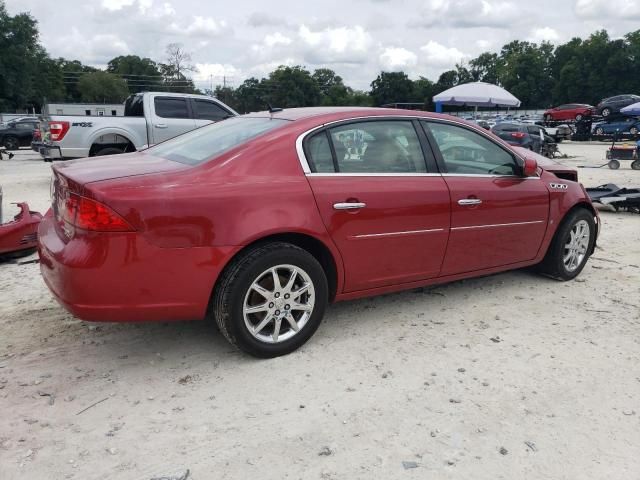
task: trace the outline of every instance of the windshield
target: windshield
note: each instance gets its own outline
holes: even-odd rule
[[[236,117],[209,125],[179,136],[157,145],[147,150],[150,154],[170,160],[191,165],[197,165],[213,158],[228,150],[240,145],[268,131],[286,124],[289,120],[266,118],[244,117]]]

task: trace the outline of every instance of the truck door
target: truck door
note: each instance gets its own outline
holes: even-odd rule
[[[196,128],[188,98],[184,97],[164,95],[154,95],[150,100],[151,104],[148,109],[150,113],[148,120],[149,136],[150,144],[156,144],[192,130]]]

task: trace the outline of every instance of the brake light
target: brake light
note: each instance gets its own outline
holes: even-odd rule
[[[58,141],[62,140],[68,131],[70,126],[69,122],[65,121],[56,121],[54,122],[49,122],[49,126],[50,136],[51,140]]]
[[[515,138],[520,139],[524,138],[526,134],[523,132],[515,132],[511,133],[511,136]]]
[[[75,194],[69,194],[64,203],[64,208],[62,214],[63,219],[77,228],[93,231],[112,232],[118,232],[133,231],[133,228],[120,216],[108,207],[101,203],[89,198],[79,196]]]

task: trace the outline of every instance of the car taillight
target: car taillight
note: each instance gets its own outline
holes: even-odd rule
[[[526,134],[522,132],[515,132],[511,133],[511,136],[515,138],[520,139],[524,138]]]
[[[68,131],[70,126],[69,122],[65,121],[58,121],[56,122],[49,122],[49,126],[50,136],[51,140],[56,141],[62,140]]]
[[[77,228],[93,231],[112,232],[120,232],[133,231],[133,228],[120,216],[108,207],[101,203],[89,198],[79,196],[75,194],[69,194],[64,203],[64,207],[61,213],[64,220]]]

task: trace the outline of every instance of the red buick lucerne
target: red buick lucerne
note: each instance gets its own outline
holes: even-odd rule
[[[533,266],[551,277],[568,281],[579,274],[593,251],[598,231],[598,217],[574,170],[517,147],[512,147],[480,127],[452,117],[423,112],[353,107],[291,109],[245,115],[200,128],[140,152],[57,163],[53,166],[52,207],[38,229],[42,277],[59,302],[74,315],[84,320],[121,322],[214,319],[228,340],[243,350],[260,358],[287,354],[305,343],[318,328],[328,303]]]

